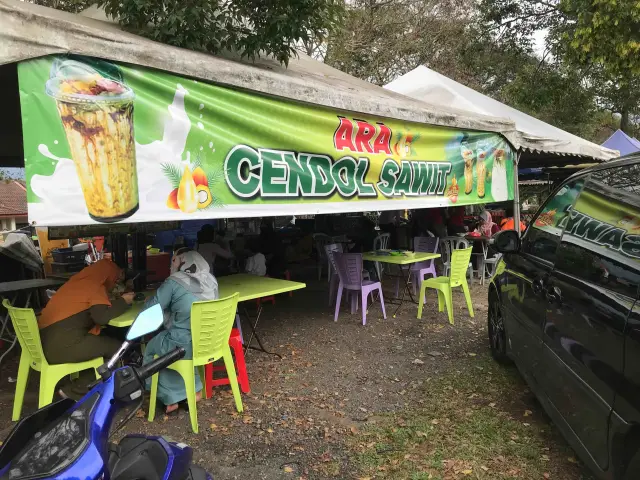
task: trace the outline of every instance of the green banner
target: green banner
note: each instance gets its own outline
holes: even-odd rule
[[[558,225],[563,229],[566,240],[591,249],[597,249],[600,254],[614,259],[623,264],[629,264],[631,259],[636,261],[640,260],[640,218],[638,205],[626,202],[619,196],[625,191],[621,190],[606,191],[607,187],[595,181],[588,182],[574,207],[570,209],[565,217]]]
[[[61,225],[244,217],[418,208],[513,201],[514,152],[505,139],[496,134],[461,131],[331,109],[225,87],[135,66],[114,64],[91,58],[65,56],[41,58],[18,64],[30,221],[38,225]]]
[[[558,237],[562,236],[562,242],[575,244],[588,250],[597,250],[600,255],[612,258],[622,263],[640,259],[640,205],[634,203],[632,194],[625,198],[623,189],[615,190],[593,179],[580,178],[562,187],[546,205],[534,223],[534,227]]]

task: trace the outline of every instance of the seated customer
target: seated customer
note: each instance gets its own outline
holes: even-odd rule
[[[480,214],[480,221],[476,231],[485,237],[490,238],[500,230],[499,226],[493,222],[492,217],[489,211],[485,210]],[[477,254],[472,257],[474,268],[478,268],[478,255],[484,255],[484,247],[481,242],[473,242],[473,253]],[[490,258],[495,256],[495,252],[491,246],[487,246],[486,258]]]
[[[228,249],[215,242],[215,231],[213,225],[209,224],[205,224],[197,234],[196,251],[201,255],[208,264],[210,269],[210,273],[213,274],[217,257],[228,260],[232,259],[234,256],[232,252]]]
[[[117,351],[121,343],[116,339],[100,334],[100,327],[108,324],[110,320],[123,314],[133,302],[134,293],[124,293],[116,300],[110,301],[109,294],[119,281],[124,280],[124,271],[109,259],[104,259],[84,268],[58,290],[45,307],[38,321],[44,354],[48,361],[53,364],[84,362],[98,357],[109,358]]]
[[[218,300],[218,284],[216,279],[210,272],[210,268],[206,260],[197,252],[185,248],[174,253],[171,265],[171,274],[158,289],[155,295],[145,303],[145,309],[159,303],[164,313],[164,329],[152,338],[148,343],[144,353],[144,365],[153,361],[155,356],[161,356],[178,347],[186,349],[186,359],[192,358],[193,352],[191,328],[191,308],[193,301]],[[179,410],[178,403],[187,398],[184,380],[176,371],[165,369],[159,373],[157,396],[166,407],[166,414]],[[202,381],[196,371],[196,384],[197,400],[201,398]],[[147,388],[150,389],[151,379],[147,379]]]
[[[514,208],[511,204],[505,208],[505,217],[500,223],[500,230],[515,230]],[[520,224],[520,233],[524,233],[526,229],[526,225],[521,219]]]
[[[466,233],[465,223],[464,225],[465,207],[455,207],[450,209],[450,213],[447,226],[447,230],[450,235],[462,233]]]
[[[476,230],[479,233],[484,236],[489,238],[499,231],[500,231],[500,227],[495,223],[493,222],[492,217],[489,211],[485,210],[480,214],[480,222]]]
[[[270,221],[262,221],[261,230],[259,240],[259,245],[253,248],[254,252],[260,252],[264,254],[266,260],[267,274],[272,277],[277,278],[283,278],[285,270],[287,270],[287,254],[285,246],[280,237],[274,229]]]

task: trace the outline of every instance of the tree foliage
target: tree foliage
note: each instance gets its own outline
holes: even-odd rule
[[[597,116],[596,91],[584,78],[582,71],[557,62],[548,61],[535,55],[531,46],[525,43],[519,46],[515,45],[508,41],[504,42],[478,31],[472,42],[464,52],[461,60],[473,74],[476,89],[519,110],[576,135],[588,138],[592,138],[598,128],[599,117]],[[462,83],[472,86],[474,82],[470,82],[463,79]],[[481,23],[475,29],[482,30]]]
[[[382,1],[356,0],[350,4],[342,29],[329,38],[326,62],[346,72],[377,84],[383,85],[420,65],[425,65],[448,77],[527,113],[575,134],[589,137],[597,131],[595,109],[595,91],[584,79],[580,70],[539,58],[534,53],[530,35],[523,35],[522,31],[511,32],[511,27],[497,20],[506,17],[514,19],[528,15],[519,2],[503,0],[489,1],[479,10],[473,10],[475,4],[461,0],[386,0]],[[532,21],[527,28],[532,34],[538,26]],[[533,17],[541,18],[545,10],[536,10]]]
[[[640,3],[636,0],[561,0],[558,8],[566,21],[559,29],[560,39],[565,45],[566,52],[585,65],[601,65],[609,76],[629,80],[635,76],[640,76]]]
[[[230,1],[194,0],[97,0],[97,4],[103,8],[110,17],[117,19],[124,28],[162,43],[193,50],[215,54],[227,51],[236,52],[251,59],[264,55],[269,55],[286,65],[295,52],[298,44],[325,37],[340,21],[344,8],[342,0],[236,0]],[[94,1],[88,0],[34,0],[40,4],[77,13]]]
[[[0,168],[0,181],[5,181],[17,179],[21,177],[24,178],[24,174],[20,175],[20,171],[15,171],[18,169],[6,169]]]
[[[55,9],[60,10],[66,11],[72,13],[78,13],[82,11],[90,6],[96,2],[93,0],[34,0],[33,3]]]
[[[418,66],[423,64],[437,69],[450,63],[451,59],[457,56],[458,50],[464,40],[465,24],[464,18],[469,7],[466,0],[356,0],[349,2],[342,28],[330,37],[325,62],[345,72],[379,85],[383,85]]]
[[[500,43],[523,48],[530,47],[532,35],[539,30],[548,31],[546,61],[560,65],[566,71],[571,69],[580,72],[582,83],[594,93],[596,102],[599,106],[620,114],[620,127],[628,133],[634,134],[631,119],[640,113],[640,9],[637,0],[480,0],[479,7],[481,21]]]

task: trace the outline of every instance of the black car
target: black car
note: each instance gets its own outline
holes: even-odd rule
[[[494,358],[501,362],[513,361],[549,415],[581,458],[600,479],[640,480],[640,155],[634,155],[582,171],[562,182],[536,214],[520,240],[515,231],[499,232],[494,238],[494,247],[503,254],[489,289],[489,312],[488,325],[490,345]]]

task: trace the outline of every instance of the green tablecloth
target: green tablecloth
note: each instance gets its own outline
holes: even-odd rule
[[[218,278],[219,290],[219,297],[223,298],[238,292],[240,293],[239,301],[246,301],[301,289],[306,287],[305,283],[246,274],[238,274]],[[145,302],[140,302],[135,302],[129,310],[122,315],[113,319],[109,323],[110,326],[121,327],[127,327],[131,325],[142,308]],[[145,295],[153,295],[152,291]]]

